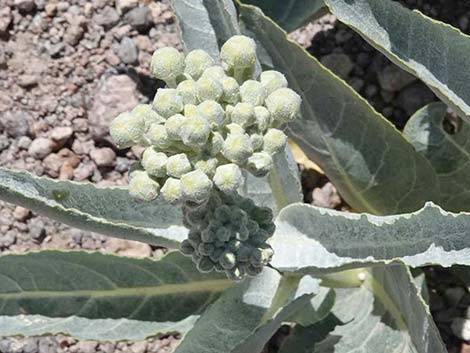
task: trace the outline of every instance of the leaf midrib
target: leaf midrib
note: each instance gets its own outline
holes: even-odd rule
[[[13,292],[0,294],[0,300],[17,299],[17,300],[39,298],[66,298],[75,297],[112,298],[142,296],[158,296],[176,294],[215,292],[223,291],[233,285],[233,282],[227,279],[217,280],[195,281],[189,283],[177,284],[169,284],[157,286],[134,287],[91,290],[46,291],[48,290]]]

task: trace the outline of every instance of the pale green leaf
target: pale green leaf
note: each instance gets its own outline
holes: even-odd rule
[[[275,253],[271,264],[282,271],[290,271],[304,273],[320,271],[336,271],[342,267],[359,267],[379,263],[388,263],[399,260],[413,267],[434,264],[449,266],[456,264],[470,265],[470,213],[455,214],[447,212],[430,203],[422,209],[414,213],[382,217],[364,214],[356,214],[313,207],[305,204],[294,204],[283,209],[277,219],[277,230],[271,241]]]
[[[128,191],[124,188],[113,187],[107,188],[99,188],[89,183],[81,183],[66,181],[62,181],[41,177],[37,177],[25,172],[15,172],[0,167],[0,199],[4,201],[25,207],[37,213],[74,227],[119,238],[138,241],[171,248],[177,247],[187,234],[187,230],[182,224],[182,218],[181,211],[177,208],[165,203],[159,199],[154,202],[140,202],[130,197]]]
[[[203,274],[197,270],[191,260],[177,252],[172,252],[159,261],[147,259],[134,259],[96,253],[48,251],[18,255],[3,255],[0,259],[0,335],[30,335],[63,333],[83,339],[115,340],[138,339],[165,333],[178,331],[183,333],[190,328],[199,314],[227,288],[233,284],[223,276]]]
[[[398,2],[387,0],[356,0],[352,1],[338,0],[325,0],[331,11],[338,19],[356,31],[372,45],[384,54],[396,64],[418,77],[425,83],[445,102],[452,107],[470,122],[470,38],[452,26],[432,19],[417,11],[412,11],[402,6]]]
[[[312,298],[308,304],[289,319],[289,321],[294,322],[305,327],[313,325],[321,321],[326,318],[329,314],[332,308],[335,303],[336,297],[335,291],[329,288],[320,287],[318,293]]]
[[[432,103],[424,107],[414,114],[405,127],[403,134],[413,145],[417,151],[427,158],[437,174],[439,182],[439,204],[447,210],[456,211],[470,211],[470,127],[467,123],[462,121],[455,127],[448,126],[456,132],[452,134],[444,130],[447,114],[447,106],[442,103]]]
[[[247,34],[252,35],[258,44],[260,61],[266,68],[271,67],[284,73],[289,81],[289,85],[303,97],[302,118],[294,121],[289,125],[287,131],[299,145],[306,154],[322,168],[348,203],[356,209],[375,214],[390,214],[413,211],[423,206],[426,201],[433,200],[436,180],[433,170],[426,159],[414,150],[401,134],[349,86],[323,66],[298,45],[288,40],[284,32],[254,6],[241,5],[240,9],[241,19]]]

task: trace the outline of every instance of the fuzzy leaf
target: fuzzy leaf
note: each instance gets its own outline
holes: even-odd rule
[[[96,253],[48,251],[18,255],[5,255],[0,258],[0,335],[35,335],[64,333],[82,339],[110,340],[141,339],[159,334],[178,331],[183,333],[191,327],[197,317],[224,290],[233,284],[222,276],[201,274],[195,267],[190,259],[177,252],[172,252],[159,261],[144,259],[134,259]]]
[[[289,124],[287,131],[310,159],[317,163],[333,182],[347,202],[356,209],[375,214],[390,214],[413,211],[423,206],[426,201],[433,200],[436,180],[433,170],[426,159],[414,150],[401,134],[349,86],[323,66],[317,60],[296,44],[288,40],[284,32],[257,8],[252,6],[242,5],[239,10],[246,34],[253,36],[258,43],[260,61],[266,67],[271,67],[284,73],[291,87],[303,97],[302,117]]]
[[[158,200],[154,202],[140,202],[130,197],[128,191],[124,188],[113,187],[109,188],[99,188],[89,183],[81,183],[62,181],[41,177],[37,177],[25,172],[15,172],[0,167],[0,199],[7,202],[22,206],[42,215],[74,227],[119,238],[137,241],[172,248],[176,248],[187,235],[187,229],[183,227],[181,211],[177,208]]]
[[[356,214],[313,207],[305,204],[290,205],[282,210],[277,219],[277,230],[271,242],[275,252],[271,265],[283,271],[290,271],[303,273],[328,272],[337,271],[341,268],[361,267],[379,263],[389,263],[399,260],[412,267],[416,267],[432,264],[447,266],[458,264],[470,265],[470,213],[455,214],[447,212],[430,203],[422,209],[414,213],[382,217],[364,214]]]
[[[398,2],[378,0],[356,0],[352,1],[336,0],[325,0],[331,11],[338,19],[356,31],[397,65],[418,77],[432,89],[436,95],[462,115],[470,123],[470,62],[468,53],[470,52],[470,41],[469,37],[450,25],[432,19],[417,11],[412,11],[402,6]]]

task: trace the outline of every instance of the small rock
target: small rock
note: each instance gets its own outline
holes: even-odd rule
[[[11,352],[11,340],[7,339],[0,339],[0,352]]]
[[[116,7],[119,13],[124,13],[132,9],[138,5],[138,0],[116,0]]]
[[[123,173],[129,170],[130,167],[133,163],[134,162],[128,159],[129,158],[121,157],[117,157],[115,166],[115,170],[121,173]]]
[[[454,335],[466,341],[470,341],[470,321],[469,319],[461,318],[454,318],[452,321],[451,328]]]
[[[32,12],[35,8],[36,6],[34,0],[15,0],[14,3],[15,6],[22,12],[27,13]]]
[[[70,26],[67,30],[64,36],[64,40],[69,44],[73,46],[77,45],[82,38],[84,34],[85,30],[82,26],[78,25],[74,25]]]
[[[141,33],[145,33],[149,30],[153,23],[150,9],[146,6],[140,6],[129,11],[123,19],[135,29]]]
[[[150,257],[152,253],[151,247],[147,244],[138,242],[121,239],[113,238],[108,238],[105,244],[104,250],[109,253],[117,253],[124,256],[139,257]]]
[[[105,167],[112,166],[114,163],[116,156],[115,152],[110,148],[109,147],[105,147],[103,148],[95,149],[90,152],[90,156],[92,160],[96,163],[98,167]]]
[[[336,189],[332,183],[328,182],[321,188],[315,188],[312,193],[313,205],[320,207],[331,208],[335,208],[341,204],[341,199],[338,194]]]
[[[425,105],[432,102],[436,99],[434,95],[430,89],[421,82],[415,82],[400,92],[398,96],[396,101],[398,106],[405,110],[408,115],[412,115],[419,109]]]
[[[354,65],[348,55],[341,53],[331,53],[321,58],[321,63],[331,70],[342,79],[346,79],[354,67]]]
[[[395,92],[399,91],[413,82],[417,79],[412,75],[405,71],[392,64],[384,68],[378,75],[378,79],[381,89],[391,92]]]
[[[29,122],[29,116],[26,112],[22,111],[9,111],[5,112],[0,120],[0,130],[3,126],[3,128],[8,135],[15,138],[18,137],[28,135],[30,131]]]
[[[9,231],[5,233],[4,234],[0,233],[0,248],[7,248],[13,244],[14,244],[16,240],[15,231]]]
[[[464,295],[465,295],[466,291],[461,287],[450,287],[445,290],[445,295],[448,300],[449,304],[452,306],[457,306]]]
[[[55,337],[40,337],[39,340],[39,352],[42,353],[56,353],[60,351],[59,343]]]
[[[0,10],[0,37],[4,36],[8,33],[8,29],[12,21],[12,16],[10,7],[6,6],[1,9]]]
[[[145,341],[142,341],[131,344],[129,347],[131,353],[145,353],[147,350],[148,343]]]
[[[61,167],[60,168],[59,174],[58,178],[61,180],[71,180],[74,176],[74,168],[69,161],[65,161]]]
[[[66,143],[68,139],[72,136],[74,130],[70,127],[56,127],[51,131],[50,135],[51,139],[55,141],[57,144],[62,145]]]
[[[45,11],[47,15],[47,16],[51,17],[55,16],[55,15],[57,11],[57,5],[53,2],[48,2],[45,6]]]
[[[31,156],[36,159],[42,159],[44,158],[51,153],[54,147],[54,143],[50,140],[46,138],[40,137],[32,141],[29,147],[28,151]]]
[[[14,211],[13,213],[13,217],[18,221],[22,222],[23,221],[29,216],[30,212],[31,211],[27,209],[20,206],[17,206]]]
[[[94,22],[102,26],[105,30],[111,28],[119,22],[119,15],[115,9],[109,6],[106,6],[103,10],[94,16]]]
[[[70,348],[70,352],[73,353],[95,353],[96,348],[98,344],[96,343],[98,342],[88,341],[80,341],[75,345],[71,347]]]
[[[120,44],[117,49],[117,54],[123,63],[128,64],[133,64],[137,62],[138,56],[138,51],[136,46],[134,42],[131,38],[127,37],[125,37],[121,40]]]
[[[10,140],[5,134],[1,134],[0,137],[0,152],[8,148],[10,144]]]
[[[89,162],[84,162],[80,163],[78,167],[74,170],[74,179],[78,181],[83,181],[89,179],[93,174],[96,168],[93,162],[87,161]]]
[[[24,75],[19,76],[18,81],[17,80],[18,85],[24,88],[30,88],[36,86],[38,83],[38,77],[35,75],[26,74]]]
[[[38,243],[42,242],[46,235],[46,232],[44,223],[41,219],[36,217],[37,218],[33,218],[28,222],[29,232],[29,233],[33,240],[37,242]]]
[[[18,143],[18,147],[26,150],[27,149],[28,149],[32,141],[28,136],[23,136],[19,138]]]
[[[74,130],[80,132],[86,132],[88,129],[88,120],[84,118],[77,118],[72,121],[73,127]]]

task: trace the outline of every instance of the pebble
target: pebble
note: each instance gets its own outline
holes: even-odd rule
[[[436,99],[434,95],[430,89],[420,82],[416,82],[407,87],[399,93],[396,101],[396,105],[405,110],[408,115],[412,115],[419,109],[425,105],[432,102]]]
[[[140,33],[144,33],[149,30],[153,23],[150,9],[146,6],[140,6],[133,9],[126,14],[124,18],[125,21]]]
[[[15,233],[15,231],[9,231],[5,233],[4,234],[0,233],[0,248],[7,248],[10,246],[15,243],[16,238]]]
[[[73,129],[70,127],[55,127],[50,133],[50,135],[51,139],[58,143],[60,145],[62,145],[66,143],[69,138],[73,135]]]
[[[8,33],[8,29],[12,21],[12,16],[10,7],[6,6],[0,9],[0,37],[4,36]]]
[[[35,242],[39,243],[45,238],[46,234],[45,226],[44,222],[41,218],[37,217],[36,217],[29,220],[28,225],[29,229],[29,233],[31,237]]]
[[[454,318],[452,321],[451,328],[454,335],[466,341],[470,341],[470,319],[461,318],[457,317],[459,318]]]
[[[101,26],[106,30],[111,28],[116,25],[119,21],[119,15],[116,10],[112,7],[108,6],[106,6],[103,10],[94,16],[94,22]]]
[[[34,0],[14,0],[14,5],[22,12],[28,13],[33,11],[34,10],[36,6]]]
[[[378,78],[379,83],[381,88],[386,91],[392,92],[396,92],[401,90],[407,86],[411,83],[417,80],[414,76],[392,64],[387,66],[379,73]]]
[[[450,287],[445,290],[445,295],[450,305],[454,307],[458,305],[461,299],[462,299],[466,292],[462,287]]]
[[[313,189],[312,196],[313,201],[312,204],[319,207],[332,208],[332,209],[338,207],[341,203],[341,199],[338,194],[336,189],[331,182],[327,182],[323,187],[319,188],[318,187]]]
[[[75,345],[71,347],[70,348],[70,352],[73,353],[95,353],[95,351],[98,345],[97,342],[89,341],[80,341]]]
[[[124,13],[132,9],[138,5],[140,1],[136,0],[116,0],[116,6],[117,10],[121,13]]]
[[[27,112],[21,111],[8,111],[3,114],[0,120],[0,130],[3,126],[3,128],[8,135],[14,138],[22,136],[28,135],[30,131],[29,124],[29,116]]]
[[[321,58],[321,63],[338,75],[340,78],[345,79],[347,78],[354,67],[354,65],[348,55],[341,53],[332,53]]]
[[[98,167],[109,167],[113,165],[115,161],[116,158],[116,154],[112,149],[108,147],[104,147],[104,148],[95,149],[90,152],[90,155],[91,159],[95,162]]]
[[[50,140],[46,138],[42,137],[41,137],[34,139],[31,143],[28,149],[29,154],[34,158],[37,159],[42,159],[44,158],[51,153],[54,147],[54,143]]]
[[[13,213],[13,217],[18,221],[19,221],[23,222],[30,214],[30,210],[22,207],[21,206],[17,206],[14,211]]]
[[[78,167],[74,170],[73,175],[75,180],[79,181],[83,181],[89,179],[93,174],[96,168],[96,167],[93,162],[87,161],[89,162],[84,162],[80,163]]]
[[[118,45],[117,54],[119,58],[120,58],[123,63],[128,64],[133,64],[137,62],[138,56],[138,51],[136,46],[134,42],[131,38],[127,37],[124,37],[121,41],[119,47]]]

